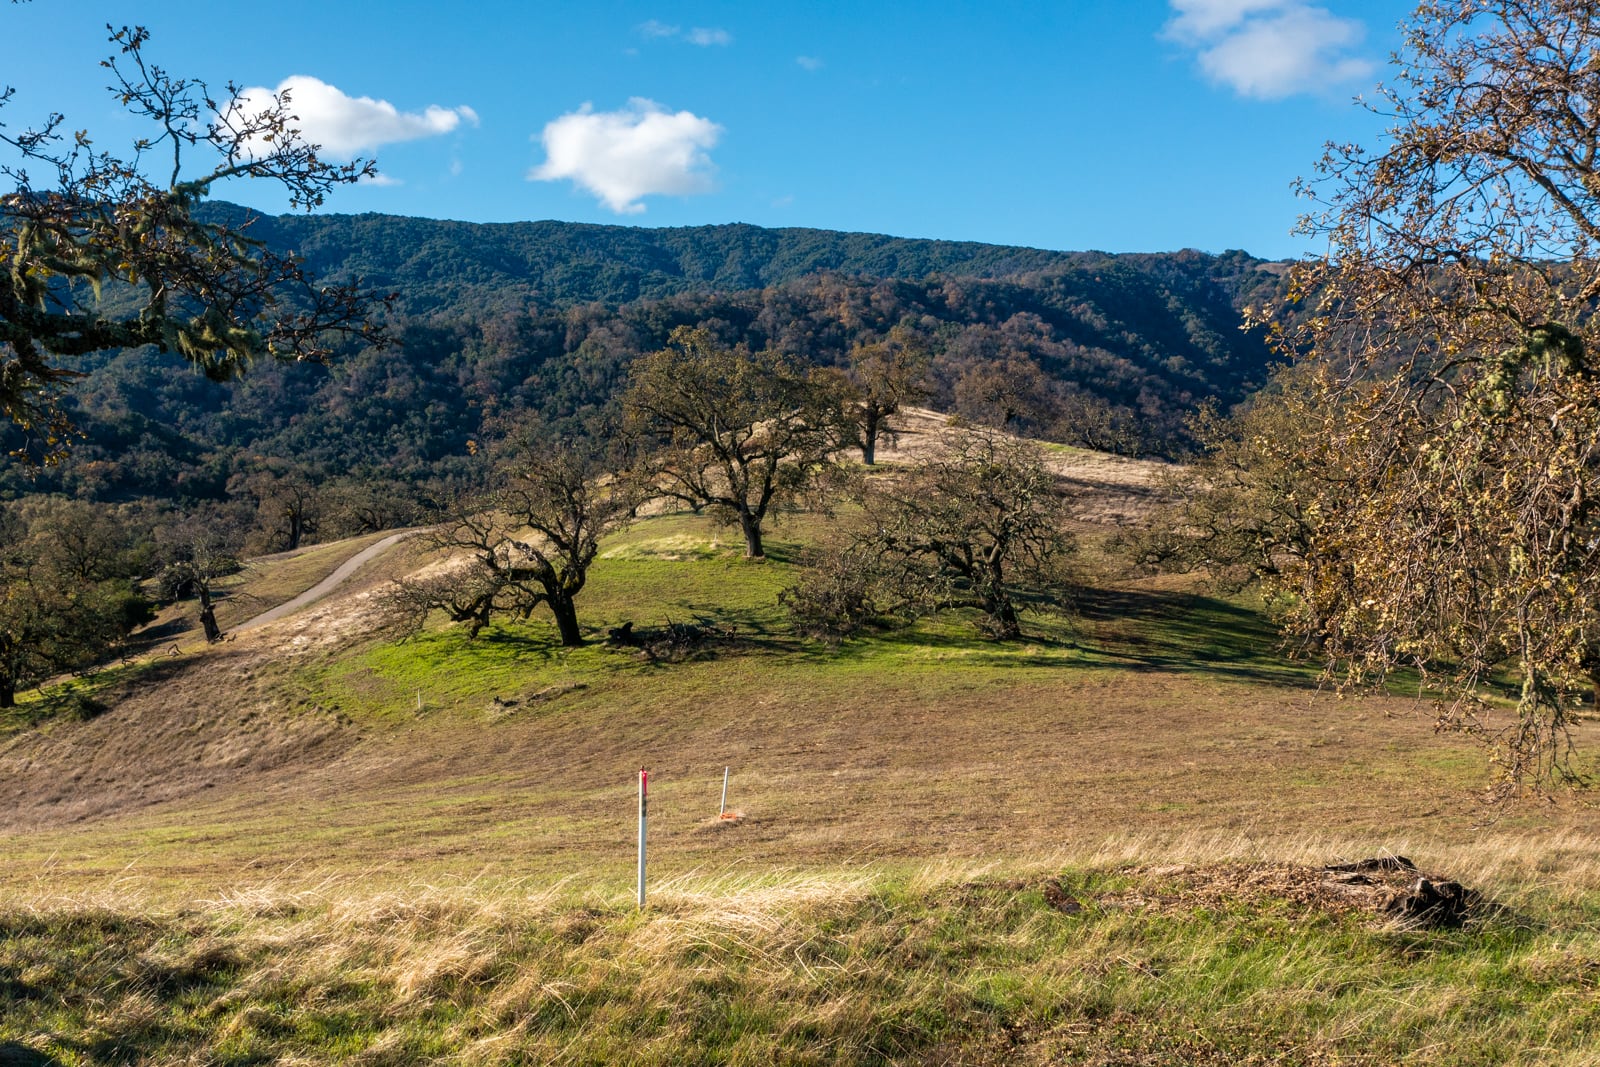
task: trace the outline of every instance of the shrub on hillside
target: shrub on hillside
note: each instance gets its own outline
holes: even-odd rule
[[[859,632],[879,614],[874,596],[872,567],[860,545],[849,544],[827,549],[809,550],[802,559],[800,580],[779,592],[779,601],[788,611],[798,632],[806,636],[833,643]]]
[[[994,431],[968,428],[949,431],[935,454],[911,470],[872,480],[858,493],[863,515],[837,548],[819,550],[805,567],[801,580],[780,595],[803,632],[834,639],[856,632],[878,613],[918,614],[953,607],[977,608],[976,626],[987,636],[999,640],[1021,637],[1019,613],[1024,607],[1059,603],[1068,584],[1066,565],[1076,546],[1066,527],[1065,499],[1038,446]]]

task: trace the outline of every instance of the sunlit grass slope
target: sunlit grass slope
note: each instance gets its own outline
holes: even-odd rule
[[[631,790],[640,766],[653,770],[658,861],[663,872],[930,857],[1022,857],[1119,833],[1224,830],[1292,840],[1308,827],[1371,832],[1373,845],[1418,829],[1459,841],[1484,815],[1469,799],[1485,778],[1481,756],[1467,740],[1434,735],[1428,705],[1413,700],[1343,701],[1318,689],[1314,669],[1279,656],[1269,624],[1251,607],[1187,592],[1094,579],[1070,615],[1030,615],[1023,642],[989,643],[958,612],[863,636],[835,649],[795,638],[777,601],[799,541],[815,533],[798,522],[779,528],[769,562],[753,565],[705,518],[675,515],[641,523],[609,544],[580,603],[593,642],[563,650],[545,620],[493,626],[475,641],[443,625],[408,639],[372,638],[242,662],[240,650],[217,650],[211,667],[170,688],[173,700],[223,702],[245,694],[293,720],[337,722],[362,741],[331,763],[217,781],[181,800],[66,829],[37,828],[10,843],[28,862],[49,860],[59,878],[98,877],[113,869],[148,884],[229,884],[246,864],[251,871],[366,869],[402,881],[420,872],[603,876],[628,868]],[[597,640],[626,620],[643,629],[690,622],[727,635],[673,663]],[[747,818],[730,832],[710,832],[724,766],[732,769],[731,801]],[[289,626],[258,640],[288,641]]]
[[[523,1063],[634,1064],[1079,1063],[1104,1064],[1587,1064],[1600,1034],[1594,976],[1600,954],[1593,862],[1576,888],[1518,889],[1497,913],[1460,931],[1406,931],[1246,886],[1262,867],[1209,867],[1201,900],[1182,896],[1197,880],[1184,868],[1150,868],[1104,852],[1081,861],[1010,869],[940,865],[907,872],[776,871],[761,877],[683,877],[658,886],[644,914],[614,888],[443,883],[378,894],[348,879],[305,890],[260,887],[174,910],[107,893],[72,901],[13,901],[0,911],[0,1056],[27,1063]],[[1178,849],[1175,858],[1206,862],[1205,849]],[[1493,882],[1499,872],[1480,865],[1470,873]]]
[[[543,619],[492,627],[475,642],[444,626],[401,641],[374,635],[300,647],[286,625],[249,638],[281,653],[246,660],[246,647],[206,651],[170,690],[175,701],[257,700],[292,720],[339,722],[350,740],[322,762],[269,768],[78,824],[40,824],[0,840],[0,1062],[721,1063],[1583,1063],[1600,1035],[1600,881],[1592,812],[1579,804],[1495,814],[1473,800],[1487,778],[1481,753],[1464,738],[1435,735],[1427,702],[1401,696],[1346,701],[1320,689],[1313,669],[1280,656],[1269,624],[1251,604],[1092,572],[1071,615],[1030,615],[1023,642],[989,643],[957,612],[828,647],[794,637],[776,599],[817,519],[778,528],[766,564],[740,560],[736,543],[697,516],[646,520],[607,544],[579,610],[596,641],[564,651]],[[1252,870],[1346,860],[1398,851],[1484,891],[1501,905],[1457,932],[1397,931],[1368,913],[1320,908],[1245,876]],[[672,662],[598,640],[628,620],[639,630],[690,622],[722,636]],[[632,909],[634,784],[641,765],[652,769],[652,908]],[[716,819],[724,766],[737,822]],[[1175,865],[1212,872],[1197,895]],[[65,746],[79,726],[65,720],[44,725]],[[111,709],[93,727],[128,729]]]

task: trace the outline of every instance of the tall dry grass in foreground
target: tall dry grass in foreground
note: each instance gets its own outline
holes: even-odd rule
[[[1412,857],[1483,891],[1494,903],[1460,930],[1404,930],[1368,912],[1335,909],[1273,890],[1273,872],[1355,856],[1337,839],[1268,845],[1239,838],[1111,839],[1094,852],[1002,867],[961,864],[776,872],[764,877],[684,876],[653,887],[649,911],[635,913],[627,886],[466,882],[374,890],[347,876],[319,883],[248,886],[207,901],[148,900],[113,890],[67,897],[22,891],[0,904],[0,1063],[865,1063],[1334,1064],[1590,1063],[1600,1033],[1600,842],[1572,835],[1538,842],[1507,835]]]

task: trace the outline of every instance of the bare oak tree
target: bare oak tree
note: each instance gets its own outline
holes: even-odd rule
[[[224,635],[215,615],[221,580],[243,570],[238,551],[243,536],[230,515],[221,508],[213,507],[187,516],[155,531],[157,550],[164,564],[158,580],[163,594],[175,598],[196,597],[199,607],[198,618],[207,641],[213,643],[221,640]]]
[[[1065,565],[1076,547],[1066,527],[1065,501],[1055,476],[1046,466],[1037,446],[988,429],[947,432],[937,453],[902,474],[873,479],[861,495],[863,518],[835,544],[812,560],[798,584],[781,597],[803,627],[821,636],[840,636],[878,613],[934,611],[956,606],[977,608],[979,629],[994,639],[1012,639],[1021,635],[1020,609],[1025,594],[1040,593],[1045,601],[1059,602],[1067,584]]]
[[[604,536],[629,522],[639,501],[631,483],[612,474],[598,446],[567,440],[528,450],[503,466],[499,489],[459,505],[428,536],[437,549],[467,557],[460,565],[424,578],[407,579],[397,583],[392,599],[412,629],[419,628],[433,610],[442,610],[452,621],[465,624],[473,638],[498,615],[526,619],[543,604],[552,612],[563,647],[584,643],[575,605]]]

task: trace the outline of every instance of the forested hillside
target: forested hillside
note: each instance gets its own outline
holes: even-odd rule
[[[866,278],[919,279],[934,275],[970,278],[999,278],[1103,265],[1107,255],[798,228],[771,229],[742,224],[657,229],[548,221],[490,224],[366,214],[362,215],[292,215],[258,218],[250,227],[257,238],[275,247],[296,249],[321,276],[359,276],[375,287],[399,291],[404,308],[415,315],[445,309],[475,313],[532,303],[557,308],[592,302],[619,304],[695,292],[759,289],[823,273]],[[1257,263],[1239,252],[1221,256],[1217,280],[1230,290],[1253,284],[1248,275]],[[1115,258],[1162,275],[1181,271],[1190,254],[1132,255]],[[238,225],[249,216],[240,208],[214,203],[201,209],[201,216]]]
[[[557,424],[603,412],[612,404],[634,357],[661,347],[673,326],[705,323],[726,343],[776,347],[819,365],[840,365],[854,345],[879,339],[896,325],[918,337],[932,356],[927,385],[932,406],[1056,439],[1130,453],[1171,454],[1185,447],[1184,420],[1204,400],[1229,407],[1262,383],[1269,357],[1262,340],[1241,331],[1240,307],[1276,292],[1282,268],[1239,252],[1107,255],[738,225],[655,230],[548,222],[484,225],[384,216],[317,215],[258,219],[250,232],[273,247],[296,250],[322,277],[351,278],[397,295],[391,326],[401,343],[390,350],[350,350],[330,366],[260,366],[240,385],[218,386],[149,349],[93,356],[69,403],[86,435],[66,464],[39,473],[10,460],[0,475],[0,494],[63,491],[98,499],[217,500],[268,480],[342,484],[347,496],[382,483],[411,494],[434,480],[471,477],[474,444],[529,416]],[[6,451],[28,445],[7,426]],[[207,211],[236,215],[240,209],[214,204]]]

